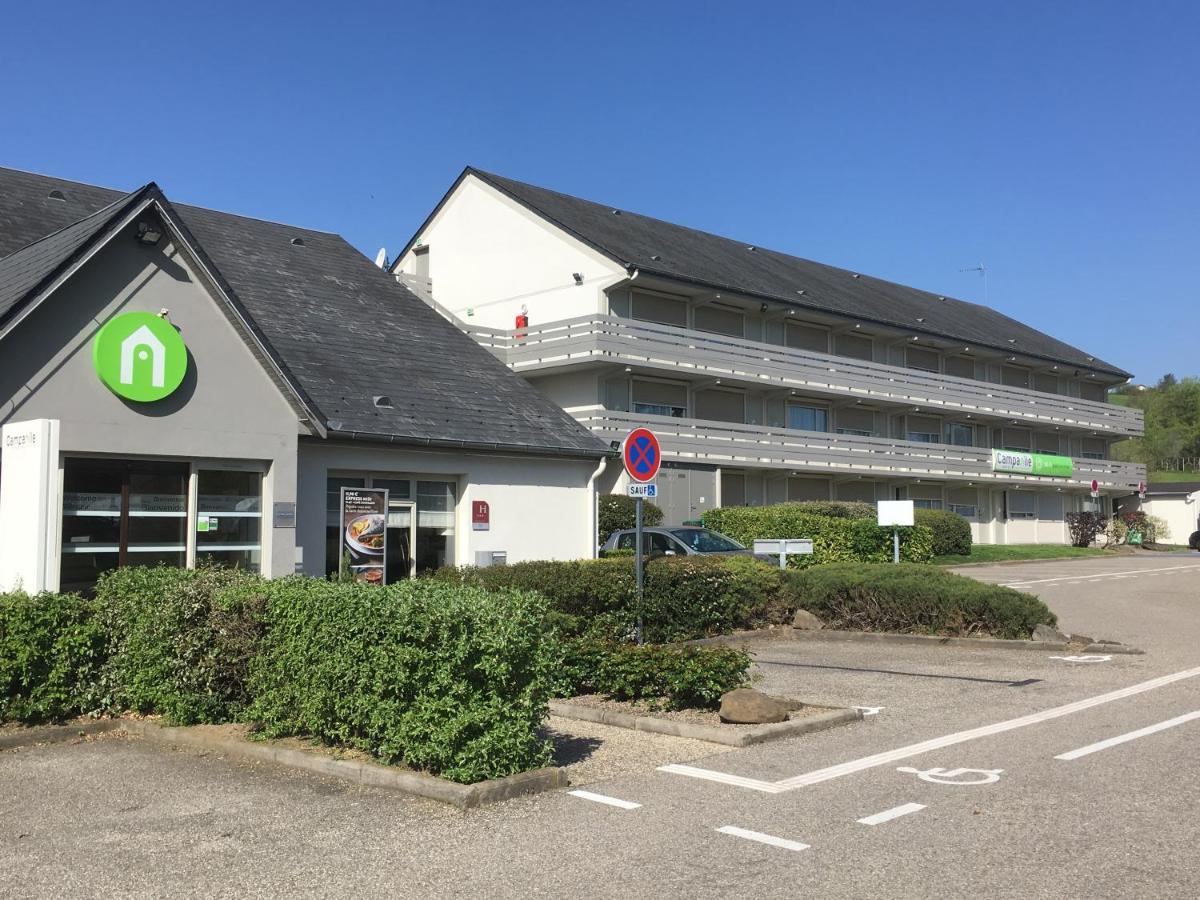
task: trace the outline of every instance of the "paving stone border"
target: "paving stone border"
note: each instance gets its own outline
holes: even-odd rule
[[[934,645],[983,649],[998,649],[1048,651],[1067,651],[1112,654],[1144,655],[1146,651],[1129,645],[1098,642],[1083,646],[1078,643],[989,638],[957,637],[830,630],[805,630],[786,627],[776,627],[753,631],[741,632],[688,642],[697,645],[726,644],[738,645],[779,640],[814,641],[837,641],[863,643],[879,643],[918,646]]]
[[[742,726],[729,730],[716,726],[682,722],[648,716],[640,716],[613,710],[591,707],[560,700],[550,700],[550,713],[555,716],[636,730],[707,741],[735,747],[743,747],[772,740],[823,730],[863,719],[863,710],[829,707],[827,712],[799,719],[749,728]]]
[[[538,793],[567,786],[569,782],[565,768],[548,767],[501,778],[465,785],[427,774],[397,769],[373,762],[337,759],[326,755],[272,745],[268,742],[256,742],[180,727],[162,726],[146,720],[128,719],[109,719],[69,725],[28,728],[0,736],[0,749],[71,740],[82,735],[113,731],[123,731],[160,744],[215,752],[231,758],[268,763],[311,772],[360,784],[391,789],[445,803],[464,810],[526,794]]]

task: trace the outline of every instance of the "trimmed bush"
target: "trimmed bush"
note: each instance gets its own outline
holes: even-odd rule
[[[58,720],[95,711],[102,701],[97,691],[100,669],[106,653],[106,643],[98,615],[98,603],[76,595],[44,593],[32,596],[21,592],[0,594],[0,722],[10,720],[34,723]]]
[[[1109,523],[1106,517],[1098,513],[1089,511],[1067,513],[1065,517],[1068,527],[1071,540],[1073,546],[1085,548],[1091,545],[1098,535],[1105,532]]]
[[[263,602],[253,589],[265,580],[242,570],[208,567],[191,570],[161,566],[121,568],[102,575],[96,590],[102,624],[109,643],[109,656],[101,679],[108,705],[115,710],[160,714],[177,724],[216,723],[238,719],[248,703],[247,683],[250,665],[262,634]]]
[[[253,667],[251,716],[260,721],[265,736],[310,735],[331,743],[361,748],[388,763],[397,761],[465,783],[513,774],[549,763],[550,743],[539,735],[558,659],[558,646],[545,627],[546,600],[529,591],[503,590],[490,593],[479,588],[427,579],[379,587],[295,577],[263,582],[259,588],[266,599],[267,629],[260,654]]]
[[[671,709],[715,708],[723,694],[746,684],[750,658],[744,650],[726,647],[674,647],[649,644],[641,646],[578,639],[567,643],[557,677],[557,693],[567,696],[589,693],[602,693],[616,700],[649,700]]]
[[[783,538],[788,539],[810,538],[815,549],[812,555],[789,557],[788,564],[791,569],[839,561],[884,562],[892,558],[892,530],[878,527],[874,515],[869,520],[811,514],[806,503],[785,503],[760,507],[726,507],[706,511],[703,516],[704,525],[749,546],[757,539]],[[901,529],[901,559],[912,562],[927,562],[932,558],[933,534],[925,525]]]
[[[1056,616],[1035,596],[1004,587],[980,582],[931,566],[908,564],[839,564],[816,567],[788,575],[800,606],[821,618],[829,626],[837,629],[960,636],[980,635],[1027,640],[1037,624],[1056,625]]]
[[[636,524],[636,499],[628,496],[611,494],[600,496],[599,501],[597,546],[602,545],[609,536],[615,531],[634,528]],[[643,526],[650,527],[660,525],[663,520],[663,513],[660,507],[649,501],[643,501]]]
[[[804,513],[838,518],[861,519],[877,521],[876,503],[864,501],[816,501],[796,501],[795,503]]]
[[[971,552],[973,541],[969,522],[962,516],[949,510],[915,509],[914,513],[916,525],[927,527],[932,533],[932,552],[934,556],[960,555],[969,556]]]
[[[777,568],[750,557],[660,557],[646,560],[643,609],[645,639],[651,642],[679,641],[784,621],[793,605]],[[554,622],[563,634],[574,635],[588,632],[597,637],[619,640],[631,636],[637,619],[635,561],[632,557],[595,560],[521,563],[509,566],[481,568],[445,569],[435,574],[434,580],[477,585],[488,590],[515,589],[539,592],[550,600],[555,614]]]

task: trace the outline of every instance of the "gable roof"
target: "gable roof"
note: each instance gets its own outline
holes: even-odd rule
[[[147,192],[147,187],[124,196],[94,213],[41,238],[0,259],[0,324],[4,323],[9,314],[15,312],[24,299],[62,271],[90,245],[93,238],[116,226],[126,213],[137,205]]]
[[[939,295],[626,211],[468,167],[455,184],[471,174],[627,269],[778,302],[799,309],[836,314],[974,346],[988,347],[1006,353],[1043,359],[1125,379],[1130,373],[986,306]]]
[[[331,435],[430,446],[591,457],[610,455],[609,448],[490,354],[337,235],[190,206],[171,204],[153,184],[142,189],[176,230],[282,374]],[[61,252],[87,231],[95,238],[102,230],[91,219],[113,220],[102,211],[127,204],[133,196],[0,167],[0,272],[6,264],[23,271],[34,247],[68,231]],[[390,397],[392,408],[377,407],[374,397]],[[61,191],[67,200],[46,200],[49,191]],[[16,243],[34,235],[24,246]]]

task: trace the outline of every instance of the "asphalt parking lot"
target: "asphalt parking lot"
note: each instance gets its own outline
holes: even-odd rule
[[[1141,656],[946,647],[783,641],[754,646],[763,689],[812,701],[868,707],[871,714],[853,725],[738,750],[696,743],[644,745],[637,765],[603,763],[604,742],[620,740],[602,729],[590,738],[597,761],[586,778],[587,790],[624,803],[617,806],[557,791],[466,813],[385,791],[111,737],[0,753],[0,883],[11,897],[152,896],[572,896],[959,897],[1192,897],[1200,894],[1195,810],[1200,799],[1194,748],[1200,732],[1200,553],[988,567],[968,574],[1036,592],[1056,611],[1065,630],[1140,646]]]

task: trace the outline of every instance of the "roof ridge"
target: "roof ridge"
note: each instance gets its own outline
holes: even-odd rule
[[[124,194],[105,206],[93,212],[73,221],[14,250],[10,253],[0,258],[0,260],[8,259],[59,235],[69,229],[74,228],[82,223],[106,213],[113,209],[128,202],[148,188],[156,187],[155,182],[150,182],[134,191]]]

